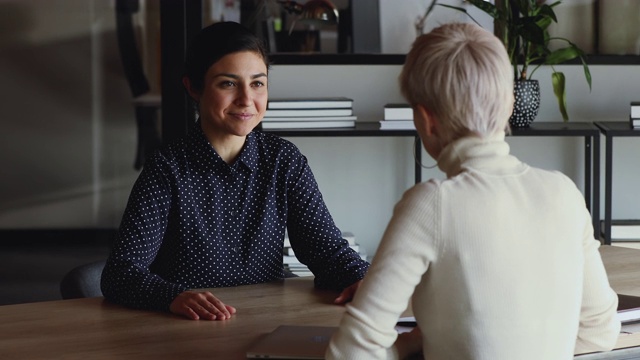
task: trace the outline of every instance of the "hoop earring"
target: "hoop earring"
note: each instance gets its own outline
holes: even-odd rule
[[[422,163],[417,160],[416,148],[418,136],[414,137],[414,141],[413,152],[414,162],[421,167],[425,169],[432,169],[437,167],[437,160],[436,163],[434,165],[430,166],[423,165]]]

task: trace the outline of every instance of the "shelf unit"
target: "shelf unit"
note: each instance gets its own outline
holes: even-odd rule
[[[602,232],[604,243],[610,245],[612,240],[611,236],[612,216],[612,188],[613,156],[613,143],[615,137],[640,137],[640,130],[634,130],[628,121],[617,121],[615,122],[597,122],[595,123],[605,137],[606,144],[605,149],[605,195],[604,218],[604,226]]]
[[[566,123],[554,122],[535,122],[526,128],[513,128],[510,136],[575,137],[584,137],[584,145],[585,177],[584,193],[587,206],[592,215],[594,230],[595,235],[600,233],[600,205],[599,201],[600,195],[600,129],[591,122],[570,122]],[[285,137],[322,137],[355,136],[367,137],[384,136],[411,136],[415,138],[414,150],[416,155],[415,174],[415,182],[419,183],[422,179],[420,166],[422,150],[422,145],[416,130],[379,130],[379,122],[357,122],[355,128],[323,129],[271,129],[262,131]]]
[[[414,167],[414,179],[416,184],[422,181],[422,173],[420,164],[422,157],[422,145],[416,130],[380,130],[380,126],[378,122],[356,122],[356,126],[352,128],[329,128],[307,129],[274,129],[262,130],[263,132],[273,134],[284,137],[390,137],[414,137],[414,151],[416,161]]]
[[[538,136],[561,137],[584,137],[584,169],[585,173],[584,184],[584,194],[587,207],[591,213],[595,235],[600,234],[600,134],[601,136],[600,128],[591,122],[533,122],[528,128],[512,128],[512,136]]]

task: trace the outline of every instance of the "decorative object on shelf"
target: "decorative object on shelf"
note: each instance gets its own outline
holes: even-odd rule
[[[623,1],[599,1],[599,28],[607,30],[601,32],[599,39],[599,53],[605,54],[626,55],[640,55],[640,29],[637,24],[640,19],[640,2],[627,0]]]
[[[510,121],[511,126],[516,127],[528,127],[535,119],[538,113],[540,104],[540,88],[538,80],[520,80],[514,82],[514,92],[515,100],[513,112]]]
[[[290,13],[298,14],[299,16],[296,21],[312,26],[321,26],[325,24],[336,25],[339,21],[339,14],[336,8],[330,0],[310,0],[302,5],[296,1],[286,0],[276,0],[281,4],[284,9]],[[292,30],[295,23],[291,27]]]
[[[566,105],[565,74],[558,71],[552,66],[577,58],[582,62],[585,77],[590,89],[592,81],[588,65],[585,60],[585,54],[579,47],[566,38],[550,36],[548,30],[550,24],[558,21],[553,8],[562,2],[560,0],[548,5],[545,1],[533,0],[496,0],[496,5],[483,0],[467,0],[467,2],[486,13],[494,19],[495,33],[503,42],[510,57],[514,72],[514,81],[531,80],[534,72],[542,65],[550,65],[552,69],[552,82],[554,93],[558,101],[559,109],[565,122],[569,120]],[[552,51],[549,43],[553,41],[561,41],[567,44],[566,46]],[[438,5],[464,12],[475,22],[479,24],[464,8],[442,4]],[[529,73],[529,65],[534,69]],[[517,125],[512,123],[512,127]]]

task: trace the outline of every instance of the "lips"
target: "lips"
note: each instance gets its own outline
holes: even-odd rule
[[[251,113],[235,113],[231,115],[241,120],[248,120],[252,119],[255,115]]]

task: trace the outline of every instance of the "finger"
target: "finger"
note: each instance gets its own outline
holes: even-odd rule
[[[231,314],[235,314],[237,310],[233,307],[228,305],[225,305],[225,306],[229,312]]]
[[[352,297],[352,290],[351,292],[349,288],[346,288],[334,301],[334,303],[339,304],[345,303],[351,299]]]
[[[205,298],[207,308],[211,313],[215,314],[218,318],[222,320],[227,319],[231,317],[231,313],[226,304],[225,304],[217,298],[211,293],[205,293]]]
[[[188,305],[184,304],[183,305],[176,309],[172,309],[172,312],[176,314],[181,315],[189,319],[194,320],[199,320],[200,316],[192,309],[188,306]]]
[[[199,318],[205,320],[216,320],[219,318],[217,314],[216,315],[217,311],[208,309],[206,306],[204,306],[196,304],[190,309],[195,313],[196,313]]]

